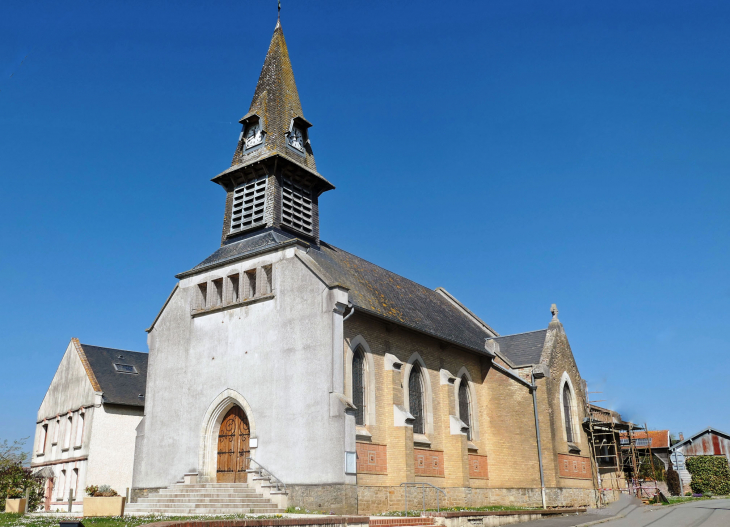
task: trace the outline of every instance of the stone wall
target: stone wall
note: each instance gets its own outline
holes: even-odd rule
[[[130,489],[129,502],[132,503],[136,503],[141,498],[145,498],[158,493],[163,487],[157,487],[153,488],[134,488]]]
[[[437,502],[437,491],[427,488],[424,494],[420,488],[409,487],[407,494],[409,510],[431,509],[450,507],[479,507],[497,505],[524,507],[542,507],[541,488],[444,488],[445,495],[439,493]],[[375,514],[388,511],[403,511],[406,506],[406,494],[402,486],[357,486],[358,514]],[[595,506],[596,495],[594,489],[570,488],[546,488],[546,499],[549,506],[556,507],[578,507]]]
[[[288,505],[291,507],[298,507],[312,511],[320,511],[324,513],[345,514],[354,514],[358,513],[358,498],[357,487],[353,485],[346,485],[335,484],[331,485],[287,485],[288,497]]]

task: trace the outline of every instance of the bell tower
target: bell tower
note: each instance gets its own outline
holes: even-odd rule
[[[273,35],[249,110],[240,120],[242,128],[230,168],[214,177],[212,181],[222,186],[227,191],[221,246],[237,241],[266,229],[281,230],[314,244],[319,245],[318,197],[325,191],[334,189],[333,185],[317,172],[314,156],[309,136],[310,123],[304,117],[281,24],[278,20]]]

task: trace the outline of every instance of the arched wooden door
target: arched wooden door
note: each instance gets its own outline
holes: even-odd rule
[[[246,482],[247,459],[250,455],[249,442],[250,432],[247,418],[241,407],[235,406],[227,412],[220,426],[218,441],[217,482],[235,483]]]

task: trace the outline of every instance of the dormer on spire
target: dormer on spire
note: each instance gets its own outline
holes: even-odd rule
[[[334,188],[317,170],[309,136],[310,123],[304,117],[281,23],[278,19],[249,110],[240,120],[242,128],[231,167],[211,180],[225,188],[228,194],[222,244],[236,241],[246,234],[266,227],[285,230],[319,244],[318,198],[321,193]]]

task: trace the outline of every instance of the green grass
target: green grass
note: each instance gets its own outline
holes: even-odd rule
[[[82,518],[70,516],[51,515],[23,516],[19,514],[5,513],[0,513],[0,527],[58,527],[59,522],[64,520],[77,521],[82,520],[84,527],[135,527],[145,524],[162,521],[188,520],[192,519],[207,520],[236,519],[266,519],[281,518],[281,515],[224,515],[212,517],[208,516],[175,516],[153,515],[138,516]]]
[[[685,496],[683,497],[668,497],[669,503],[663,505],[674,505],[689,502],[695,501],[708,500],[718,498],[727,498],[720,496],[711,496],[697,497]]]
[[[536,510],[539,508],[534,508],[510,506],[505,506],[493,505],[495,506],[471,507],[441,507],[439,512],[457,512],[480,511],[509,511],[532,510]],[[405,511],[402,510],[398,511],[390,511],[377,514],[377,516],[388,516],[405,517],[406,515]],[[422,509],[416,510],[409,510],[407,516],[420,516],[422,513]],[[426,509],[427,512],[437,512],[437,509],[433,508],[434,509]]]

